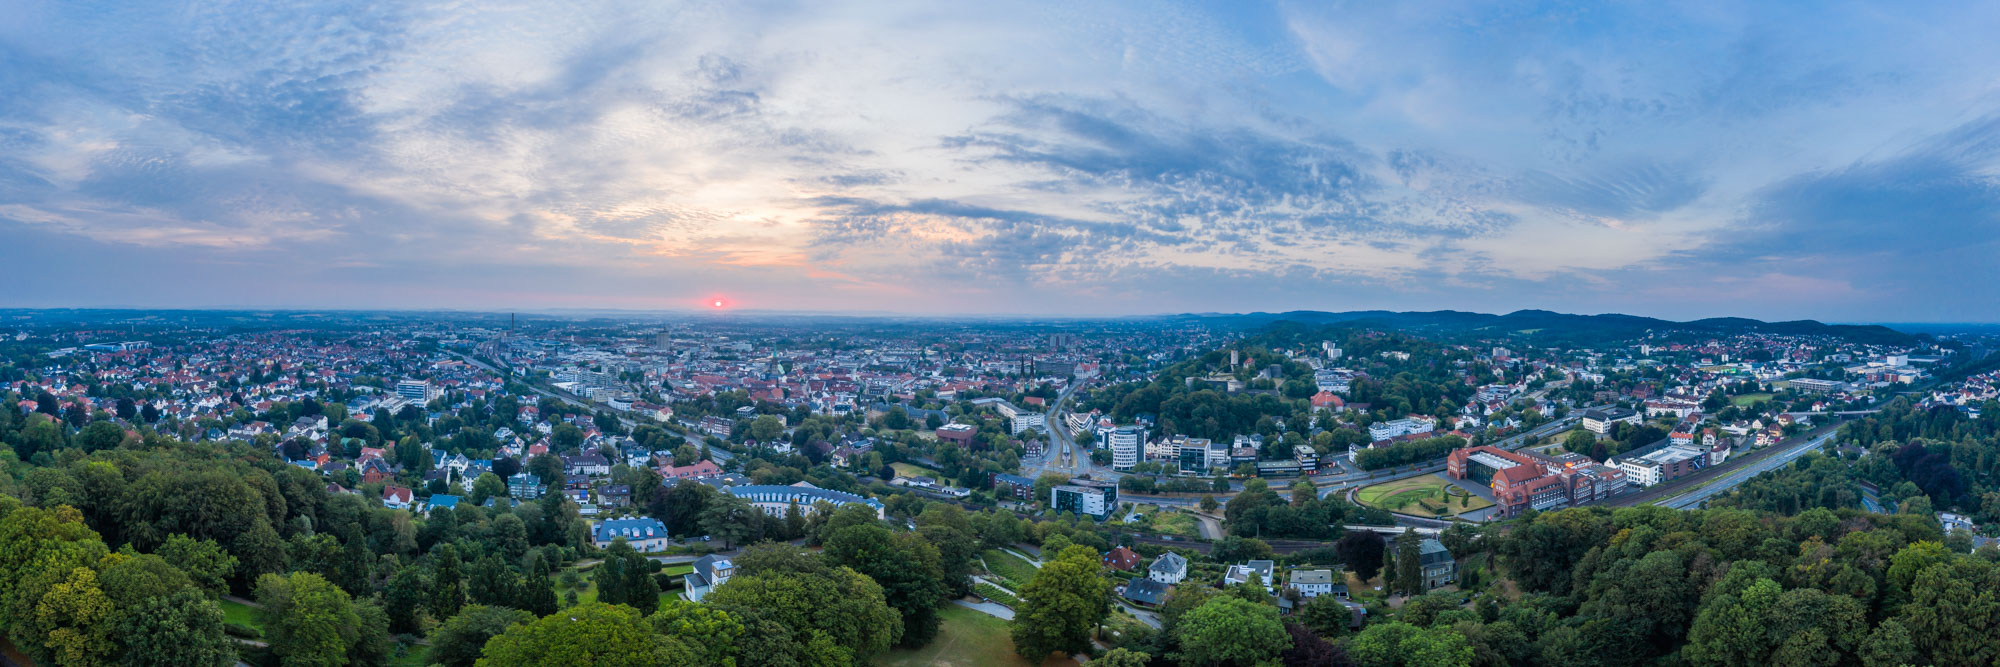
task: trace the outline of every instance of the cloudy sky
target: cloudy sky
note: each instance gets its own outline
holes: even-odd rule
[[[720,297],[736,308],[1069,315],[1305,309],[1517,309],[1856,321],[2000,321],[2000,3],[1647,3],[1407,2],[1193,3],[732,2],[170,3],[13,0],[0,15],[0,267],[9,279],[0,306],[696,308]]]

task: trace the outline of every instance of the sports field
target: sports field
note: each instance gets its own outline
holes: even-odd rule
[[[1355,496],[1362,504],[1404,514],[1431,517],[1448,516],[1489,507],[1493,502],[1453,486],[1449,481],[1435,474],[1385,482],[1360,489]]]

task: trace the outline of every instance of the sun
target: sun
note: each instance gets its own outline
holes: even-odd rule
[[[724,302],[722,300],[718,299],[712,302],[712,306],[716,308],[721,308],[724,306]]]

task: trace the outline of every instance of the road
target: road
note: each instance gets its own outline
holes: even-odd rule
[[[1087,452],[1080,451],[1067,431],[1063,414],[1069,401],[1084,384],[1083,380],[1077,380],[1068,385],[1053,403],[1045,419],[1046,428],[1050,436],[1050,444],[1034,470],[1034,475],[1051,472],[1077,477],[1088,475],[1093,479],[1114,480],[1121,475],[1113,473],[1107,468],[1100,468],[1091,462]]]
[[[1714,496],[1725,492],[1747,480],[1760,474],[1788,464],[1808,452],[1821,448],[1837,434],[1835,430],[1786,448],[1778,453],[1743,466],[1689,493],[1658,502],[1659,506],[1677,509],[1685,509],[1698,507]]]

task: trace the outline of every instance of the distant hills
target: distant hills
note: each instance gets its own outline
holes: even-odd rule
[[[1521,310],[1502,315],[1457,311],[1403,312],[1374,310],[1341,312],[1293,311],[1278,313],[1214,314],[1185,314],[1174,317],[1255,329],[1287,321],[1308,325],[1346,325],[1445,335],[1459,334],[1498,337],[1512,336],[1535,339],[1587,339],[1606,340],[1642,337],[1649,332],[1724,335],[1748,333],[1833,336],[1857,342],[1895,345],[1916,342],[1916,336],[1880,325],[1838,325],[1809,320],[1771,322],[1735,317],[1708,318],[1684,322],[1621,314],[1578,315],[1541,310]]]

